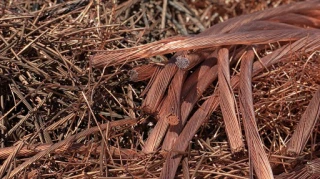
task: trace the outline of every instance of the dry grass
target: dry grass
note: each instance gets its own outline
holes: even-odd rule
[[[252,1],[143,1],[131,0],[118,2],[97,0],[43,1],[23,1],[9,0],[0,3],[0,120],[1,140],[0,157],[1,161],[0,178],[96,178],[100,177],[139,178],[246,178],[252,176],[259,178],[319,178],[319,134],[320,88],[320,64],[318,51],[320,44],[320,7],[318,1],[303,2],[295,5],[292,1],[273,1],[269,3]],[[285,4],[293,4],[285,7],[273,8]],[[260,11],[267,8],[271,10]]]

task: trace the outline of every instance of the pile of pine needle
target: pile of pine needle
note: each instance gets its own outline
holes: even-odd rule
[[[277,0],[273,1],[229,1],[155,0],[147,1],[131,0],[121,1],[75,0],[33,1],[6,0],[0,3],[0,178],[176,178],[316,178],[320,177],[320,140],[317,136],[319,132],[320,94],[320,0],[298,2]]]

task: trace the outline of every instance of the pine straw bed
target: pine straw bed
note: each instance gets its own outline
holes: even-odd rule
[[[1,3],[0,31],[0,99],[1,161],[0,178],[100,178],[248,178],[253,176],[257,178],[320,178],[319,128],[320,94],[320,63],[318,50],[320,46],[320,1],[259,3],[230,1],[226,2],[196,1],[156,1],[142,2],[135,0],[114,3],[85,0],[75,0],[63,2],[6,1]]]

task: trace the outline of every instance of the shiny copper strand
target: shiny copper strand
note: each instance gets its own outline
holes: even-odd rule
[[[204,73],[200,76],[196,76],[197,74],[193,74],[188,78],[194,79],[194,76],[198,79],[194,81],[196,82],[189,90],[185,97],[182,98],[181,111],[181,121],[178,125],[172,126],[170,126],[170,128],[167,133],[163,143],[162,148],[168,151],[172,149],[172,146],[180,133],[182,131],[183,127],[187,121],[188,117],[192,110],[194,106],[197,102],[204,92],[213,81],[217,79],[217,65],[214,65]],[[218,53],[214,52],[209,56],[209,60],[211,60],[216,57],[217,54]],[[185,83],[182,91],[182,95],[186,93],[184,87],[189,83]],[[188,89],[187,86],[186,89]]]
[[[320,111],[320,89],[318,89],[311,100],[307,108],[300,119],[298,124],[295,128],[295,130],[288,144],[287,145],[287,152],[294,155],[299,155],[305,147],[310,137],[313,130],[319,119]]]
[[[243,126],[245,130],[245,134],[248,147],[249,156],[250,160],[250,165],[253,166],[256,176],[260,179],[269,178],[273,178],[273,173],[266,153],[264,149],[264,146],[259,135],[258,128],[256,122],[253,105],[252,86],[251,80],[252,78],[252,66],[254,58],[254,52],[251,50],[246,53],[246,54],[241,63],[240,72],[241,70],[240,77],[240,92],[239,96],[240,100],[240,109],[242,116]]]
[[[218,57],[218,74],[219,86],[218,86],[220,98],[220,104],[226,131],[226,132],[231,150],[232,153],[239,152],[243,150],[244,149],[244,145],[242,137],[241,129],[240,124],[240,119],[237,118],[235,107],[235,98],[233,92],[233,90],[230,83],[230,78],[229,57],[229,53],[228,49],[224,48],[219,50]]]
[[[148,113],[152,114],[156,113],[158,105],[159,105],[163,97],[172,78],[178,69],[176,65],[174,63],[170,62],[164,67],[156,78],[142,104],[142,109]]]
[[[178,125],[181,121],[180,109],[181,103],[181,93],[182,85],[187,74],[187,71],[182,70],[178,70],[173,78],[171,83],[169,87],[168,94],[165,98],[160,108],[159,113],[157,116],[158,120],[158,121],[155,127],[150,134],[145,143],[145,145],[143,151],[145,153],[149,153],[155,151],[159,146],[162,141],[163,137],[165,134],[170,123],[172,125]],[[176,121],[171,121],[174,120]]]
[[[182,156],[176,151],[184,151],[187,149],[189,142],[193,137],[203,122],[207,120],[212,112],[218,107],[219,103],[219,99],[218,94],[215,93],[201,105],[201,106],[192,116],[188,122],[183,129],[181,133],[174,144],[171,151],[167,157],[162,171],[160,177],[161,178],[172,178],[174,177]],[[278,62],[285,57],[289,56],[290,54],[298,51],[305,47],[305,51],[307,52],[319,47],[320,38],[316,38],[316,33],[314,36],[306,37],[299,40],[291,44],[286,45],[276,50],[271,54],[268,55],[257,61],[253,64],[253,75],[255,75],[269,67],[274,64]],[[232,89],[239,85],[239,77],[240,76],[236,75],[231,78],[231,83]],[[318,44],[318,46],[314,47],[314,44]]]

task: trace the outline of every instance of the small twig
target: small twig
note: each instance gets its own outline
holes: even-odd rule
[[[161,21],[161,30],[164,30],[165,28],[166,21],[167,7],[168,0],[163,0],[162,13],[162,14],[161,18],[162,16]]]

